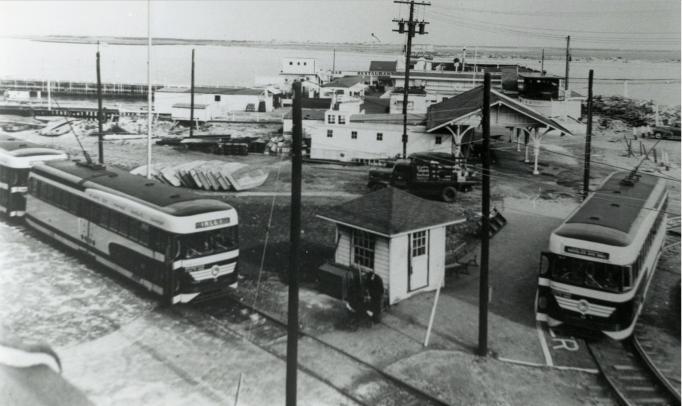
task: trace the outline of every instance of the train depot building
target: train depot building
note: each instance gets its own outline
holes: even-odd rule
[[[444,281],[446,245],[446,227],[466,222],[465,216],[444,208],[442,204],[423,199],[398,189],[388,187],[329,209],[319,214],[319,218],[332,222],[336,225],[335,255],[332,261],[323,265],[319,268],[322,290],[344,300],[354,273],[367,274],[375,273],[383,281],[385,298],[389,306],[419,293],[438,289]]]

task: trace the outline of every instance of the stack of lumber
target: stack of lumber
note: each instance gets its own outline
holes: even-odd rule
[[[262,185],[268,177],[268,172],[260,168],[254,168],[242,163],[228,162],[216,160],[209,161],[194,161],[175,165],[153,164],[151,168],[151,176],[159,181],[173,186],[216,191],[238,191],[251,189]],[[134,169],[131,173],[138,175],[146,176],[148,166],[144,165]]]

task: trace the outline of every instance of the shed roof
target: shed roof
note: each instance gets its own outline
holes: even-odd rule
[[[404,191],[391,187],[387,187],[350,201],[332,207],[317,215],[321,218],[336,223],[372,232],[381,235],[389,237],[413,231],[459,223],[467,220],[463,210],[459,206],[422,199]]]
[[[397,67],[397,61],[372,61],[370,62],[369,71],[371,71],[392,72],[396,71]]]
[[[237,87],[206,87],[198,86],[193,90],[197,94],[207,94],[230,95],[260,95],[264,93],[265,89],[260,89]],[[190,93],[191,89],[187,87],[164,87],[155,91],[165,93]]]
[[[429,106],[427,114],[427,131],[430,132],[436,130],[470,115],[477,113],[481,110],[483,95],[483,86],[478,86],[472,89],[438,103]],[[516,100],[506,96],[499,92],[491,89],[490,94],[490,106],[503,105],[538,122],[540,124],[568,134],[573,134],[567,129],[555,121],[545,116]]]
[[[330,82],[323,85],[322,87],[327,87],[325,88],[334,87],[345,88],[349,88],[363,81],[363,78],[360,76],[343,76],[345,77],[337,78]]]

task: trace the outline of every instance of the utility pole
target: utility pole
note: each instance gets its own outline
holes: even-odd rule
[[[479,323],[478,356],[487,356],[488,350],[487,342],[488,328],[489,275],[488,262],[489,264],[489,226],[490,204],[490,159],[489,154],[490,132],[490,92],[491,82],[490,73],[486,71],[484,75],[484,86],[482,112],[482,128],[483,132],[482,139],[483,154],[482,161],[482,216],[481,239],[481,252],[479,294]]]
[[[583,186],[583,200],[587,198],[589,191],[589,178],[590,170],[591,148],[592,124],[593,91],[593,71],[591,68],[589,72],[588,83],[587,117],[587,121],[585,145],[584,167]]]
[[[571,59],[570,50],[570,36],[566,36],[566,51],[565,72],[565,76],[564,89],[567,91],[569,87],[569,64]]]
[[[544,76],[545,72],[544,71],[544,61],[545,57],[544,52],[544,48],[542,49],[541,58],[541,76]]]
[[[151,49],[152,45],[151,34],[151,0],[147,0],[147,78],[147,88],[148,94],[147,100],[148,104],[147,131],[147,171],[146,175],[147,179],[151,179],[152,152],[151,154],[152,143],[151,141],[152,135],[152,96],[151,73],[152,62],[151,59]]]
[[[191,72],[191,87],[190,110],[190,131],[189,136],[191,137],[193,136],[194,122],[194,90],[195,68],[195,49],[192,49]]]
[[[293,87],[294,96],[292,110],[293,127],[292,146],[292,175],[291,198],[291,218],[289,260],[289,279],[288,302],[288,318],[286,383],[286,406],[295,406],[297,399],[297,371],[298,367],[297,354],[298,326],[299,290],[298,281],[298,274],[300,247],[302,170],[302,114],[301,101],[302,95],[300,82],[294,82]]]
[[[104,163],[103,154],[103,122],[102,99],[101,79],[100,68],[100,61],[99,42],[98,45],[98,50],[96,54],[96,61],[97,83],[98,112],[98,145],[99,163],[102,164]]]
[[[407,45],[405,55],[405,78],[404,83],[403,106],[402,112],[403,114],[403,133],[402,137],[403,149],[403,158],[406,158],[408,137],[407,134],[407,110],[408,98],[409,78],[412,38],[417,33],[422,35],[427,34],[425,27],[428,23],[423,20],[419,21],[414,21],[414,8],[415,4],[425,6],[431,6],[429,1],[399,0],[394,0],[394,3],[403,4],[409,4],[410,8],[408,21],[401,19],[393,19],[393,22],[398,23],[398,29],[392,31],[407,34]],[[417,23],[420,30],[416,31]],[[407,22],[407,31],[405,31],[405,25]]]

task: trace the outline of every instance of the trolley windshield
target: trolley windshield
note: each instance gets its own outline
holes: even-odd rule
[[[616,292],[622,291],[624,283],[624,278],[627,278],[627,268],[598,262],[588,261],[566,256],[556,255],[552,265],[552,279],[559,282],[581,287],[605,291]]]
[[[219,229],[183,235],[178,236],[180,254],[182,258],[192,258],[215,254],[228,251],[234,250],[238,248],[238,230],[237,225]]]

